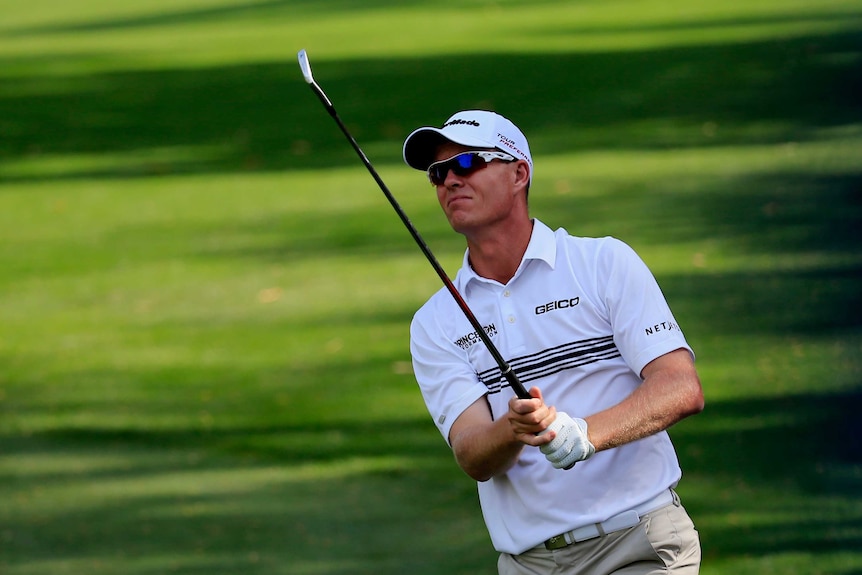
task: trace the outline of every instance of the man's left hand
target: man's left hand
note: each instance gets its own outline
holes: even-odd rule
[[[595,453],[595,448],[588,438],[586,421],[579,418],[572,418],[564,412],[558,412],[556,418],[545,431],[554,431],[557,435],[552,441],[540,447],[541,451],[556,469],[569,469],[574,466],[576,462],[586,460]]]

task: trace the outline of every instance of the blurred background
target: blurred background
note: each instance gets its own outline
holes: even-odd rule
[[[702,535],[705,574],[862,574],[862,206],[862,6],[851,0],[738,2],[620,1],[154,0],[120,3],[97,0],[0,0],[0,542],[0,573],[11,575],[205,573],[283,574],[495,573],[496,563],[471,480],[459,470],[425,410],[411,373],[407,331],[412,314],[441,283],[300,73],[295,53],[307,48],[318,82],[443,265],[454,276],[463,254],[463,240],[450,230],[423,175],[402,165],[402,140],[416,126],[440,123],[459,108],[491,108],[516,121],[530,140],[536,167],[530,205],[534,216],[576,235],[619,237],[634,247],[653,270],[696,353],[707,399],[707,410],[670,430],[685,472],[679,490]]]

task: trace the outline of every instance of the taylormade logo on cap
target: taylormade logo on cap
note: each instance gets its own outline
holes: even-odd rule
[[[455,119],[443,124],[442,128],[446,128],[447,126],[454,125],[464,124],[465,125],[472,125],[477,127],[481,125],[474,120],[469,120]]]
[[[510,120],[496,113],[482,110],[470,110],[457,113],[449,118],[440,128],[432,127],[423,127],[413,131],[405,141],[403,149],[404,160],[410,166],[419,170],[425,171],[435,159],[437,147],[446,141],[480,149],[485,148],[495,148],[513,155],[528,162],[530,166],[530,176],[532,180],[533,164],[526,137]]]

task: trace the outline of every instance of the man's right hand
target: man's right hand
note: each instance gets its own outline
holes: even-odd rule
[[[508,420],[515,438],[522,443],[530,446],[539,447],[551,441],[554,438],[540,435],[550,427],[557,416],[556,408],[545,404],[541,391],[538,387],[532,387],[529,391],[532,399],[520,399],[514,396],[509,402]]]

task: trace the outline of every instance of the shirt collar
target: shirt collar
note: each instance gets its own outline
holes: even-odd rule
[[[530,240],[521,262],[512,280],[518,277],[530,260],[540,260],[545,262],[553,269],[555,264],[556,256],[556,244],[554,232],[540,220],[533,218],[533,228]],[[466,250],[462,261],[462,265],[456,277],[456,285],[460,291],[474,280],[485,282],[490,281],[475,273],[469,262],[469,250]]]

